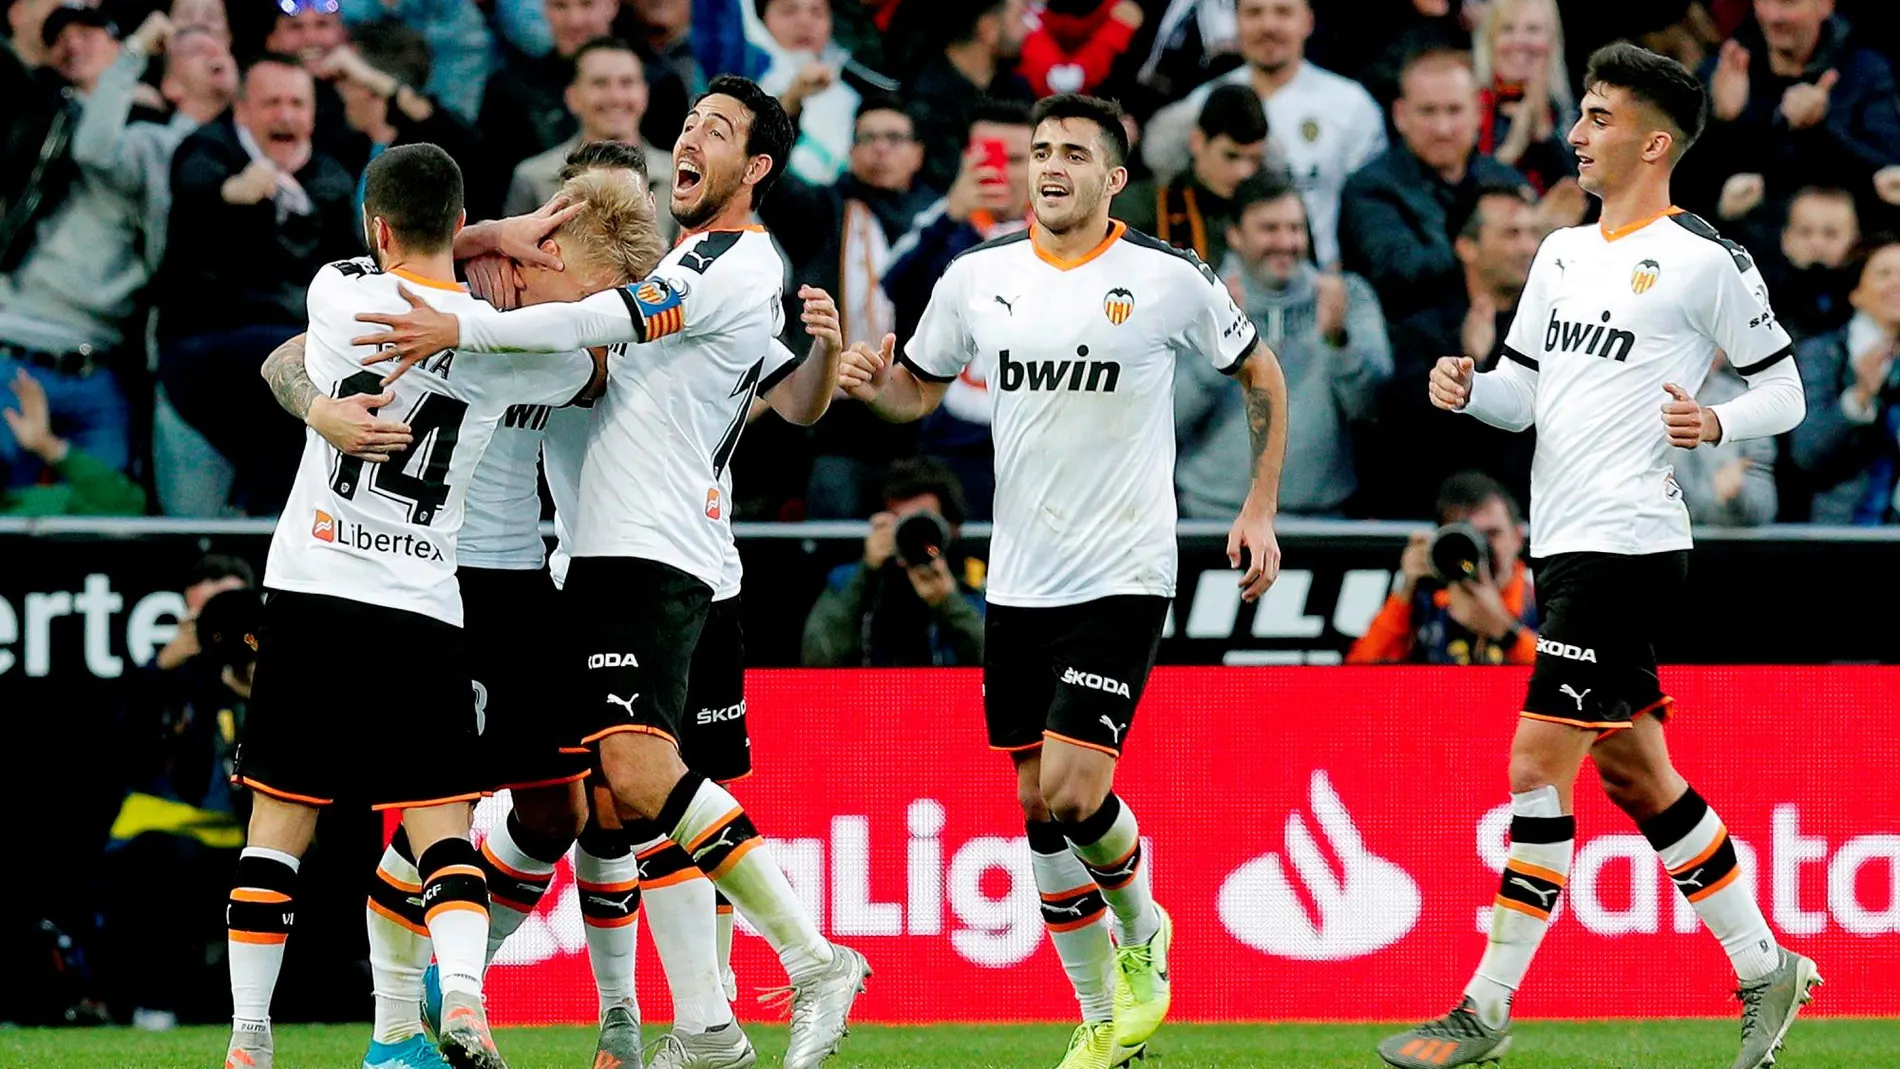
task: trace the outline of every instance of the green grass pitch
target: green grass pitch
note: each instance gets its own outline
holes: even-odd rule
[[[1522,1022],[1506,1066],[1516,1069],[1725,1069],[1734,1055],[1738,1025],[1727,1021]],[[1298,1025],[1216,1026],[1169,1025],[1156,1037],[1146,1069],[1378,1069],[1372,1046],[1393,1028],[1383,1025]],[[925,1027],[858,1026],[827,1069],[1050,1069],[1061,1057],[1069,1030],[1061,1026],[947,1026]],[[227,1033],[219,1028],[189,1028],[154,1035],[124,1030],[0,1030],[0,1069],[219,1069]],[[1900,1065],[1900,1020],[1815,1019],[1799,1021],[1778,1064],[1779,1069],[1870,1069]],[[368,1025],[282,1026],[276,1039],[279,1069],[359,1069]],[[592,1030],[573,1028],[518,1028],[498,1030],[498,1042],[512,1069],[590,1069]],[[776,1067],[784,1049],[784,1029],[751,1025],[762,1068]],[[649,1040],[660,1033],[649,1025]]]

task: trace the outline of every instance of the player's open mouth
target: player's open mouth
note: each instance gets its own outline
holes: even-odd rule
[[[1579,168],[1587,167],[1593,163],[1593,158],[1585,155],[1580,154],[1576,157]]]
[[[688,192],[698,185],[702,177],[698,168],[690,162],[682,161],[677,165],[676,170],[675,188],[676,192]]]
[[[1069,192],[1066,188],[1054,185],[1044,185],[1039,188],[1039,195],[1045,199],[1060,199],[1068,196]]]

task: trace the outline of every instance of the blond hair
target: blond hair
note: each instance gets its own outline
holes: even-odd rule
[[[582,210],[556,230],[553,236],[563,250],[568,270],[605,276],[596,280],[606,285],[623,285],[642,279],[654,270],[665,251],[646,183],[633,170],[593,168],[562,184],[558,197],[569,202],[582,201]]]
[[[1560,132],[1568,117],[1575,111],[1576,101],[1565,63],[1565,40],[1562,19],[1556,0],[1496,0],[1486,8],[1473,34],[1474,73],[1481,89],[1490,89],[1496,80],[1494,67],[1496,43],[1505,21],[1526,6],[1539,6],[1548,14],[1552,31],[1551,54],[1547,92],[1556,114]]]

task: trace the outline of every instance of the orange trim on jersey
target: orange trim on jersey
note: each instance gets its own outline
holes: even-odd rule
[[[1708,847],[1693,859],[1669,871],[1670,876],[1677,876],[1709,861],[1728,838],[1728,834],[1725,826],[1719,826],[1717,835]]]
[[[376,872],[377,877],[390,886],[398,890],[411,894],[420,894],[422,888],[420,884],[414,884],[401,880],[379,866]]]
[[[396,809],[419,809],[464,802],[478,801],[482,796],[482,792],[477,791],[454,796],[413,801],[406,801],[374,804],[370,808],[375,811],[382,811]]]
[[[1735,880],[1740,874],[1740,866],[1738,865],[1714,883],[1687,896],[1688,900],[1692,903],[1697,903],[1722,890]]]
[[[715,833],[744,814],[743,806],[734,806],[708,825],[707,829],[684,846],[685,850],[690,854],[696,851],[709,840],[715,837]]]
[[[1050,932],[1066,932],[1080,929],[1099,922],[1106,911],[1105,908],[1096,911],[1083,918],[1051,924],[1045,921],[1045,925]]]
[[[1549,912],[1516,900],[1498,896],[1495,900],[1494,904],[1499,907],[1513,910],[1541,920],[1549,920],[1550,916]]]
[[[416,924],[373,899],[369,899],[366,904],[371,911],[415,934],[427,937],[429,934],[427,928]]]
[[[582,881],[577,881],[577,885],[580,891],[586,893],[615,893],[631,891],[642,885],[637,878],[632,880],[601,884]]]
[[[1542,879],[1562,887],[1567,885],[1567,875],[1513,858],[1507,860],[1506,869]]]
[[[261,945],[283,944],[287,939],[287,933],[261,933],[232,930],[227,934],[231,940],[242,943]]]
[[[399,277],[415,284],[429,288],[453,292],[466,292],[466,287],[458,283],[431,278],[398,267],[388,269],[388,273]]]
[[[640,881],[640,886],[645,890],[659,889],[678,885],[694,879],[705,879],[705,875],[696,867],[687,867],[667,875],[646,880]]]
[[[232,901],[270,904],[281,903],[290,901],[290,896],[284,893],[276,891],[247,888],[236,888],[229,894]]]
[[[333,800],[298,794],[277,789],[247,776],[235,777],[236,781],[247,787],[278,799],[315,807],[327,806],[333,804]]]
[[[1080,257],[1072,260],[1065,260],[1047,252],[1036,240],[1043,232],[1039,226],[1032,224],[1030,243],[1037,257],[1044,262],[1061,270],[1066,271],[1083,266],[1102,255],[1125,234],[1127,228],[1125,223],[1118,220],[1111,220],[1111,225],[1108,235],[1096,246]]]
[[[480,848],[481,855],[497,869],[516,880],[533,883],[546,883],[552,880],[554,873],[533,874],[524,872],[510,866],[500,860],[491,849],[489,842],[485,839]]]
[[[457,900],[453,900],[436,904],[425,912],[425,920],[432,921],[435,916],[442,912],[452,910],[463,910],[478,913],[484,917],[488,917],[488,911],[479,903]]]
[[[650,735],[661,738],[677,747],[679,742],[674,736],[660,729],[640,724],[621,724],[599,731],[584,738],[581,742],[589,744],[597,742],[610,735],[621,733],[634,733]]]
[[[750,852],[765,840],[756,837],[744,841],[733,848],[724,861],[711,872],[706,874],[710,879],[716,881],[731,872]]]
[[[1591,722],[1562,717],[1540,714],[1522,710],[1519,715],[1524,718],[1563,725],[1582,729],[1606,731],[1611,731],[1627,729],[1633,725],[1629,722]]]
[[[1098,886],[1094,881],[1074,888],[1056,893],[1045,893],[1040,895],[1043,902],[1053,902],[1087,893],[1096,890]]]
[[[572,775],[537,781],[504,784],[495,790],[526,790],[565,785],[580,781],[586,778],[591,772],[584,771]],[[586,750],[561,750],[562,753],[586,753]],[[485,792],[485,795],[492,796],[495,792]]]
[[[1614,228],[1600,227],[1600,232],[1606,241],[1615,241],[1634,233],[1663,218],[1682,213],[1683,209],[1674,205],[1670,205],[1664,209],[1643,219]]]
[[[1044,735],[1046,739],[1052,739],[1079,747],[1103,753],[1113,757],[1119,758],[1119,751],[1113,748],[1073,738],[1051,731],[1045,730]]]
[[[627,926],[637,922],[640,915],[637,910],[624,916],[615,918],[599,918],[591,915],[583,914],[584,923],[589,926],[599,928],[615,928]]]

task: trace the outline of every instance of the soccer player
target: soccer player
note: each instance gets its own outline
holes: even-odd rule
[[[255,691],[238,758],[237,778],[254,792],[253,812],[226,913],[235,1018],[226,1064],[236,1069],[268,1067],[273,1059],[268,1007],[294,914],[297,867],[311,840],[319,808],[340,800],[399,810],[417,857],[415,889],[443,974],[445,1021],[439,1040],[443,1055],[457,1068],[502,1069],[480,998],[489,895],[469,833],[469,806],[484,786],[454,572],[466,481],[511,404],[564,404],[598,387],[598,365],[584,353],[461,360],[451,351],[437,354],[385,395],[410,431],[410,443],[377,464],[340,452],[310,432],[287,506],[276,527],[267,560],[265,618],[259,631]],[[366,305],[390,307],[401,279],[423,291],[431,304],[460,309],[477,303],[453,281],[452,242],[463,220],[461,171],[439,147],[420,143],[384,152],[365,174],[364,229],[372,257],[329,264],[311,282],[306,373],[335,396],[385,394],[379,374],[363,370],[348,315]],[[334,683],[341,666],[388,659],[369,692],[338,698]]]
[[[670,207],[686,234],[647,282],[571,304],[545,305],[504,313],[481,307],[446,314],[414,302],[408,314],[360,316],[391,329],[373,337],[406,363],[467,341],[472,349],[526,351],[608,344],[625,346],[610,360],[610,385],[590,424],[565,600],[581,634],[574,654],[581,710],[597,719],[584,741],[594,746],[618,807],[657,824],[767,937],[792,980],[791,1043],[784,1063],[792,1069],[812,1069],[837,1048],[853,1001],[871,970],[860,954],[823,938],[738,802],[709,777],[684,765],[679,749],[692,659],[723,573],[728,535],[723,480],[756,396],[769,396],[782,416],[807,424],[824,413],[836,382],[836,354],[768,370],[766,353],[780,326],[783,262],[762,228],[748,224],[754,206],[781,173],[794,134],[777,100],[747,79],[721,76],[692,106],[674,150],[675,180]],[[746,1043],[733,1026],[677,1038],[686,1064],[725,1065]]]
[[[1112,790],[1114,774],[1158,645],[1176,579],[1173,412],[1170,399],[1176,359],[1208,360],[1243,384],[1252,431],[1254,483],[1229,537],[1230,562],[1251,554],[1241,582],[1247,600],[1257,599],[1277,577],[1279,552],[1273,529],[1287,420],[1285,381],[1276,359],[1214,273],[1195,256],[1110,219],[1110,199],[1125,186],[1128,145],[1118,106],[1089,97],[1061,94],[1035,107],[1031,165],[1034,221],[1031,229],[975,246],[952,261],[896,367],[888,335],[881,352],[854,345],[841,368],[840,383],[890,421],[918,420],[940,404],[948,384],[974,359],[995,360],[989,380],[998,479],[983,673],[990,746],[1012,756],[1046,922],[1084,1013],[1061,1069],[1097,1069],[1131,1059],[1160,1025],[1170,1002],[1168,959],[1173,923],[1152,897],[1134,812]]]
[[[1538,552],[1540,642],[1510,755],[1511,839],[1484,954],[1462,998],[1449,1014],[1381,1042],[1378,1052],[1392,1066],[1429,1069],[1498,1060],[1511,1044],[1510,1007],[1567,879],[1575,838],[1572,792],[1584,757],[1593,759],[1607,797],[1633,819],[1734,965],[1743,1007],[1741,1048],[1734,1069],[1766,1067],[1819,978],[1813,961],[1777,946],[1720,817],[1671,765],[1662,728],[1672,702],[1660,687],[1655,643],[1674,625],[1663,608],[1682,598],[1692,529],[1668,460],[1668,448],[1778,435],[1799,424],[1805,409],[1789,337],[1776,322],[1760,272],[1746,250],[1670,203],[1670,174],[1705,126],[1706,96],[1699,81],[1675,60],[1620,42],[1591,56],[1579,120],[1569,134],[1584,189],[1602,201],[1600,224],[1557,230],[1540,247],[1497,369],[1475,376],[1470,358],[1441,358],[1428,383],[1433,404],[1509,430],[1538,429],[1532,473],[1531,542]],[[1719,348],[1749,383],[1745,395],[1707,408],[1693,400]]]

